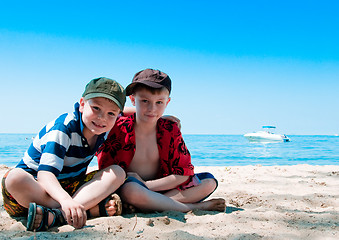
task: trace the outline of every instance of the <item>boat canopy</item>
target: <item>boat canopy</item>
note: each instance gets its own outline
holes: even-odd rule
[[[261,128],[277,128],[274,126],[264,126]]]

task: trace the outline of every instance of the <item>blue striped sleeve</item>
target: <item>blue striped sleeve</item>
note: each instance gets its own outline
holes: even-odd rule
[[[63,159],[64,158],[66,153],[66,147],[57,142],[49,141],[43,146],[42,147],[43,151],[43,155],[45,153],[49,153],[55,155],[59,158]]]
[[[51,172],[57,177],[59,176],[60,172],[59,170],[55,168],[48,165],[46,165],[40,164],[38,168],[38,171],[46,171]]]
[[[39,135],[39,139],[41,139],[46,133],[46,126],[45,126],[40,130]]]
[[[45,167],[48,166],[54,168],[58,170],[58,174],[56,176],[60,173],[63,168],[64,163],[64,159],[70,145],[70,135],[68,130],[66,126],[62,124],[56,124],[42,137],[41,142],[41,150],[42,154],[40,160],[40,164],[44,166],[43,169],[47,171],[49,168]],[[55,173],[54,169],[52,172]]]
[[[38,164],[40,160],[41,154],[34,146],[35,145],[31,144],[27,151],[28,156],[26,157],[29,157]]]

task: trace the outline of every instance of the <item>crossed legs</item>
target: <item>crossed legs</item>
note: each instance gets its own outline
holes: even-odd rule
[[[225,211],[225,200],[221,198],[216,199],[212,199],[207,201],[197,202],[199,201],[213,192],[216,187],[216,183],[214,179],[203,179],[200,185],[181,191],[174,189],[164,194],[152,191],[139,184],[135,182],[129,182],[124,184],[121,188],[121,196],[122,200],[144,211],[166,211],[171,210],[183,212],[188,212],[188,211],[197,209],[215,211]]]
[[[75,201],[84,206],[85,210],[90,210],[91,216],[95,217],[99,216],[99,210],[98,203],[107,197],[111,193],[115,192],[123,182],[125,178],[125,173],[119,166],[113,165],[97,172],[92,179],[81,186],[72,197]],[[26,208],[28,208],[30,202],[34,202],[40,205],[50,208],[60,208],[60,204],[48,195],[39,183],[32,175],[21,169],[17,168],[10,171],[5,181],[5,186],[8,191],[16,200],[19,204]],[[110,216],[115,214],[116,210],[115,203],[109,200],[106,205],[106,211]],[[42,209],[37,208],[37,214],[33,225],[39,226],[42,218]],[[49,223],[53,221],[53,215],[49,213],[48,220]]]

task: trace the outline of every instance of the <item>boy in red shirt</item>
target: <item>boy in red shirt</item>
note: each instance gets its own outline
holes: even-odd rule
[[[121,187],[120,195],[123,201],[143,211],[159,211],[174,210],[184,212],[196,209],[219,211],[225,211],[225,199],[219,199],[203,200],[213,193],[217,186],[217,180],[209,173],[194,174],[194,167],[191,163],[190,153],[187,149],[177,124],[161,117],[170,101],[171,81],[168,75],[158,70],[146,69],[135,74],[132,83],[127,86],[126,95],[130,97],[132,103],[136,108],[136,113],[126,117],[120,117],[111,131],[106,141],[100,148],[97,153],[99,169],[115,164],[120,166],[126,171],[128,178]]]

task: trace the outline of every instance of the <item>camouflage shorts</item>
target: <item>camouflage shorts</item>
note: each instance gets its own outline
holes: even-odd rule
[[[3,198],[3,204],[4,208],[10,216],[16,217],[27,216],[28,210],[28,209],[19,204],[14,198],[7,190],[5,184],[6,177],[7,177],[10,171],[10,169],[3,177],[1,185]],[[61,180],[59,182],[60,184],[67,193],[71,196],[84,184],[89,181],[93,179],[94,175],[99,171],[94,171],[82,176],[81,176],[69,179]]]

